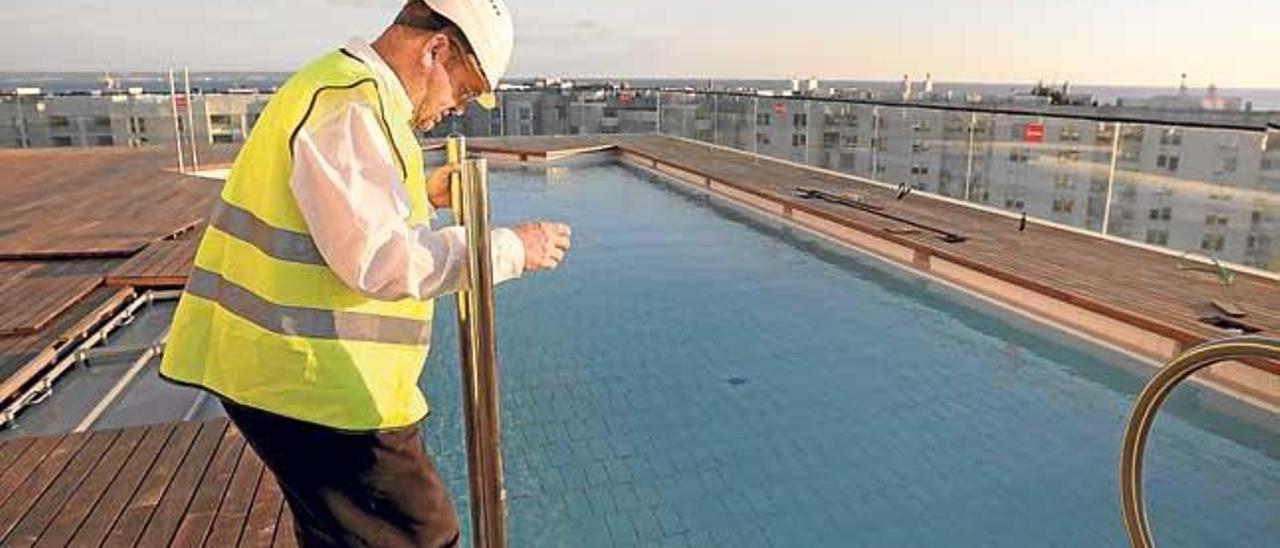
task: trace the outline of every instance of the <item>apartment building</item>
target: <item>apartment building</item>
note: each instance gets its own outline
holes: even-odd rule
[[[495,111],[470,108],[464,117],[446,122],[427,135],[440,137],[455,129],[471,136],[650,133],[658,131],[878,180],[1172,249],[1199,252],[1260,268],[1280,270],[1280,132],[1205,129],[1136,122],[1117,123],[1030,114],[1022,115],[830,101],[792,96],[740,95],[557,86],[501,92]],[[270,96],[256,93],[210,94],[178,99],[177,123],[169,96],[134,93],[72,96],[12,95],[0,99],[0,147],[139,146],[174,142],[176,134],[194,135],[198,142],[235,143],[245,140]],[[1224,114],[1206,113],[1216,123]]]

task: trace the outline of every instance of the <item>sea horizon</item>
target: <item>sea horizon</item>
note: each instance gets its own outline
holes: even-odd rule
[[[765,78],[690,78],[668,77],[578,76],[550,76],[556,78],[583,83],[626,83],[638,87],[689,87],[705,89],[751,88],[769,90],[786,90],[791,88],[791,79]],[[0,92],[10,92],[19,87],[37,87],[48,93],[81,93],[104,89],[104,73],[80,71],[0,71]],[[240,88],[272,89],[282,84],[291,73],[275,71],[200,71],[191,73],[192,89],[204,91],[221,91]],[[1072,93],[1091,95],[1102,105],[1111,105],[1118,101],[1177,95],[1181,90],[1176,86],[1085,84],[1071,84]],[[951,93],[960,97],[974,93],[989,97],[1001,97],[1029,91],[1038,81],[979,82],[934,80],[933,91],[939,94]],[[1253,111],[1280,111],[1280,88],[1219,87],[1216,92],[1220,97],[1241,99],[1242,105],[1251,105]],[[168,73],[156,71],[109,72],[119,89],[139,87],[147,92],[168,92]],[[825,88],[853,88],[878,91],[893,91],[899,88],[901,80],[877,79],[819,79],[819,86]],[[1188,87],[1188,93],[1195,98],[1207,95],[1207,87]],[[513,83],[530,83],[546,76],[534,77],[513,77],[506,81]],[[916,91],[923,89],[923,80],[912,79]],[[1061,82],[1042,81],[1047,85],[1062,86]],[[178,84],[183,85],[183,75],[177,72]],[[806,78],[800,80],[802,86],[808,85]]]

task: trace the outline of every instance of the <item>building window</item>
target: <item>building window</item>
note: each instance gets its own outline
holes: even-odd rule
[[[114,140],[113,136],[109,135],[99,135],[95,137],[95,146],[114,146]]]
[[[129,128],[131,133],[146,133],[147,130],[146,125],[146,119],[142,117],[131,117],[129,120]]]
[[[1160,140],[1160,144],[1166,146],[1180,146],[1182,143],[1182,133],[1180,129],[1176,128],[1168,128],[1161,133]]]
[[[1227,227],[1229,223],[1229,219],[1226,215],[1215,213],[1211,213],[1205,216],[1205,227]]]
[[[232,124],[232,119],[230,115],[222,114],[216,115],[210,115],[210,123],[213,125],[228,126]]]
[[[1172,208],[1168,206],[1149,209],[1149,220],[1166,221],[1171,220],[1171,214]]]
[[[756,117],[756,121],[757,125],[766,126],[771,125],[771,121],[772,117],[769,113],[759,113]]]
[[[50,116],[48,119],[49,127],[57,129],[62,129],[70,127],[70,119],[66,116],[57,115],[59,116]]]
[[[234,136],[230,134],[216,134],[212,136],[212,141],[215,143],[235,143]]]
[[[1005,204],[1005,208],[1007,209],[1019,211],[1025,209],[1025,201],[1021,199],[1006,198]]]
[[[807,127],[807,113],[797,113],[793,115],[793,123],[794,127],[801,128]]]
[[[823,148],[834,148],[838,146],[840,141],[840,136],[838,132],[826,132],[823,136]]]
[[[1220,234],[1205,234],[1201,243],[1201,249],[1205,251],[1222,252],[1225,247],[1225,236]]]
[[[756,141],[758,145],[764,145],[766,146],[771,144],[771,140],[769,135],[764,133],[757,133],[756,137]]]
[[[1164,169],[1171,172],[1175,172],[1178,170],[1180,159],[1177,154],[1160,154],[1157,160],[1157,167]]]
[[[51,138],[52,144],[55,147],[69,147],[73,146],[73,142],[71,137],[67,136],[55,136]]]
[[[1169,231],[1164,229],[1148,229],[1146,235],[1146,243],[1161,246],[1167,246],[1169,239]]]
[[[1074,188],[1074,183],[1069,174],[1065,173],[1055,173],[1054,186],[1056,190],[1069,190]]]
[[[841,146],[845,148],[856,148],[859,143],[859,139],[857,135],[843,135],[841,138]]]
[[[1065,214],[1069,214],[1073,213],[1075,201],[1074,198],[1054,198],[1052,206],[1053,213]]]
[[[839,156],[840,168],[850,170],[855,170],[856,162],[856,154],[852,153],[841,153]]]
[[[807,136],[804,134],[793,134],[792,146],[796,147],[807,146]]]
[[[911,175],[928,175],[930,170],[928,166],[916,164],[911,167]]]
[[[106,116],[95,116],[93,119],[93,127],[98,129],[109,128],[111,127],[111,121],[110,117]]]
[[[1025,163],[1029,161],[1030,157],[1030,151],[1026,149],[1015,148],[1010,150],[1009,161],[1015,163]]]
[[[1079,129],[1072,127],[1064,127],[1060,130],[1059,137],[1060,142],[1079,142],[1081,138],[1081,133]]]

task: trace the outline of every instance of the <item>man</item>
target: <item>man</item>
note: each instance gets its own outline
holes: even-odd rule
[[[427,176],[413,128],[427,129],[472,99],[491,109],[492,90],[507,68],[513,41],[511,20],[503,0],[411,0],[375,43],[354,42],[298,71],[273,97],[236,160],[202,240],[189,281],[176,312],[161,369],[163,377],[212,392],[278,480],[294,516],[297,536],[302,546],[451,546],[458,541],[456,514],[424,448],[419,428],[428,408],[417,383],[428,351],[433,297],[465,288],[467,264],[465,235],[460,228],[430,229],[434,209],[448,206],[450,165]],[[494,279],[509,280],[527,271],[555,268],[570,245],[568,226],[538,221],[492,232]]]

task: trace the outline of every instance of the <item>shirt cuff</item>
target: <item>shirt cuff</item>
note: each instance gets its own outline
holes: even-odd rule
[[[525,261],[525,249],[522,241],[512,229],[506,228],[493,229],[491,236],[493,273],[495,285],[511,279],[519,278],[523,274]]]

